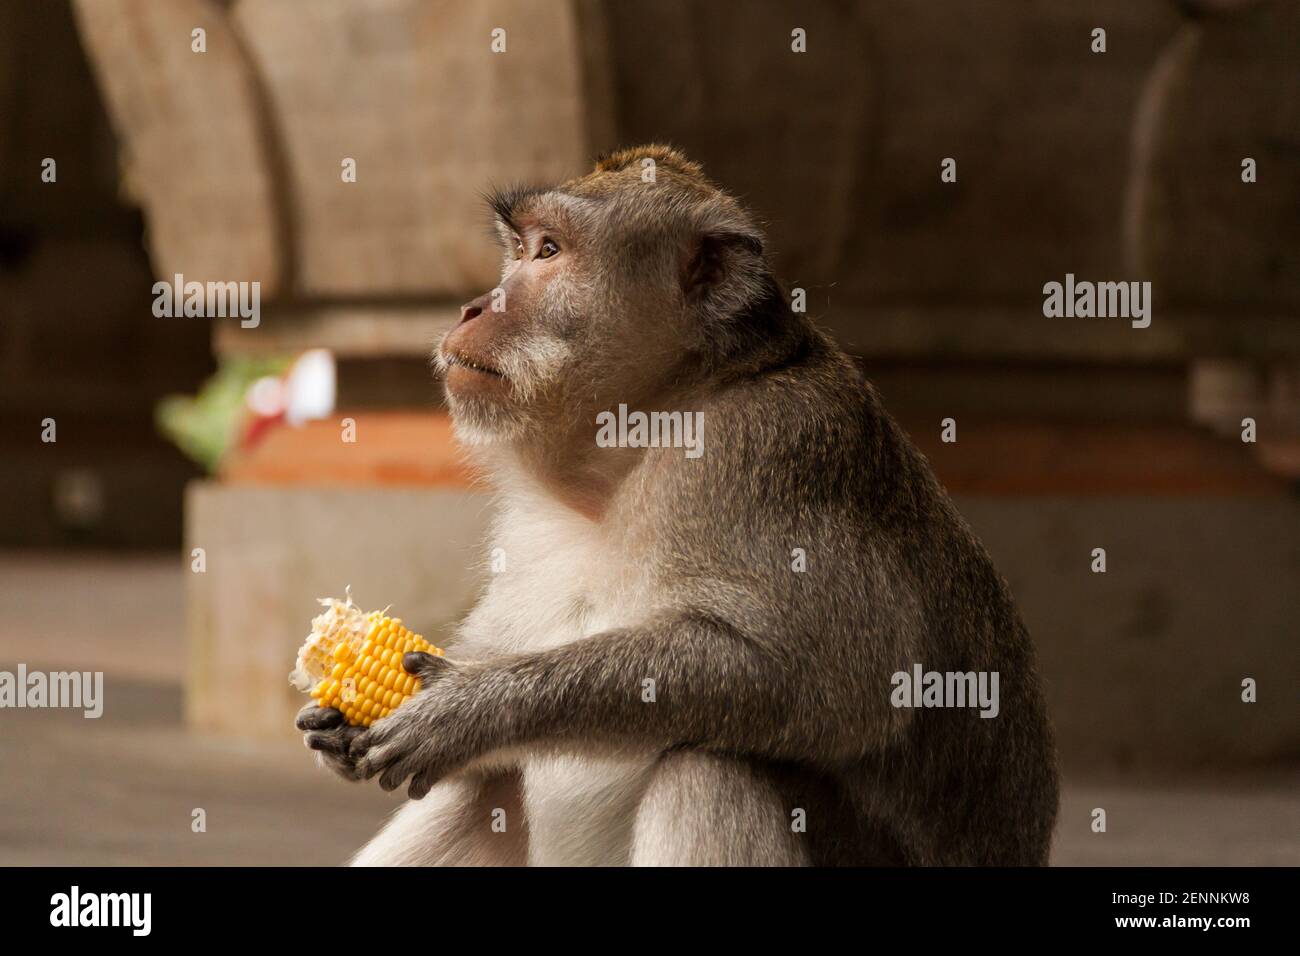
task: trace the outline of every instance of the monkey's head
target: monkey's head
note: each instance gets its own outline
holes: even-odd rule
[[[499,189],[488,196],[504,257],[500,286],[463,306],[458,324],[444,336],[436,355],[459,434],[473,443],[512,441],[592,429],[595,411],[651,404],[690,387],[766,340],[786,309],[765,257],[761,230],[735,200],[708,180],[699,166],[672,148],[653,145],[620,151],[600,159],[591,173],[556,187]]]

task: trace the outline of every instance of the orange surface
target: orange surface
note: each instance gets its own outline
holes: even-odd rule
[[[1192,494],[1284,494],[1287,482],[1265,471],[1251,446],[1189,426],[1159,426],[959,422],[957,444],[940,443],[938,422],[904,422],[947,488],[954,493],[1017,495]],[[257,446],[230,461],[221,476],[229,484],[468,487],[475,477],[454,437],[446,412],[369,411],[350,413],[295,429],[286,425],[274,426]],[[350,417],[356,421],[356,443],[343,443],[341,420]]]
[[[272,428],[253,448],[232,456],[220,474],[225,483],[267,485],[423,486],[467,487],[475,478],[462,449],[454,440],[450,420],[446,412],[369,411],[365,412],[341,412],[329,420],[312,422],[298,428],[282,424]],[[343,419],[355,420],[355,442],[343,442]]]

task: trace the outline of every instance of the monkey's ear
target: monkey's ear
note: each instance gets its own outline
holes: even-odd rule
[[[733,312],[746,305],[766,273],[763,242],[760,236],[746,231],[713,230],[702,233],[690,251],[683,278],[683,290],[688,302],[724,312]]]

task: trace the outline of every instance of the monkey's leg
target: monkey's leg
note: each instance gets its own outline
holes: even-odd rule
[[[798,835],[792,832],[789,809],[783,806],[776,790],[760,771],[745,760],[718,756],[698,751],[675,751],[664,755],[656,766],[648,788],[638,808],[633,834],[631,864],[639,866],[785,866],[809,864],[807,853]]]
[[[527,863],[528,833],[520,795],[520,780],[517,771],[483,776],[464,776],[447,779],[435,786],[422,800],[409,800],[390,819],[386,826],[351,860],[351,866],[521,866]]]

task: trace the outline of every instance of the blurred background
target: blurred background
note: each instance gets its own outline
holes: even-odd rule
[[[0,668],[104,670],[106,713],[0,710],[0,864],[337,863],[362,843],[398,799],[317,772],[290,722],[301,700],[285,679],[320,597],[351,590],[363,607],[391,605],[434,642],[472,604],[489,501],[460,463],[427,358],[463,302],[497,282],[480,194],[490,183],[559,181],[581,173],[600,150],[654,140],[678,144],[767,221],[778,271],[867,371],[982,537],[1014,591],[1038,647],[1067,782],[1053,860],[1060,864],[1300,863],[1300,192],[1300,4],[1286,0],[1005,0],[753,2],[570,0],[0,0]],[[1081,280],[1152,282],[1153,321],[1044,318],[1042,286],[1070,274]],[[260,282],[261,321],[154,316],[154,281]],[[956,419],[958,442],[940,442],[941,420]],[[1107,810],[1107,833],[1092,833],[1093,808]],[[940,182],[943,159],[956,159],[956,182]],[[1106,573],[1092,572],[1094,548],[1106,549]],[[1245,679],[1258,682],[1257,702],[1242,702]]]

